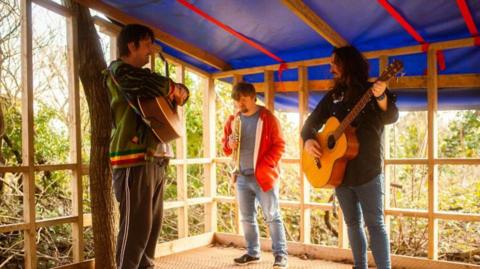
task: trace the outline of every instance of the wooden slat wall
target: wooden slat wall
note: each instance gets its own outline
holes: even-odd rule
[[[68,34],[70,112],[74,125],[71,129],[71,163],[55,165],[34,165],[33,130],[32,12],[32,0],[21,0],[22,52],[22,150],[23,165],[15,167],[0,167],[0,172],[21,172],[24,180],[24,222],[7,225],[0,225],[0,233],[15,231],[24,231],[25,268],[37,268],[36,249],[36,228],[71,223],[73,227],[73,256],[75,262],[81,262],[83,258],[83,227],[91,225],[90,214],[83,215],[82,204],[82,176],[87,172],[81,161],[81,149],[79,107],[79,92],[78,71],[75,63],[77,58],[76,36],[72,32]],[[204,143],[206,147],[204,158],[188,159],[186,155],[186,136],[177,142],[177,159],[171,161],[177,167],[177,182],[178,194],[177,201],[166,202],[165,209],[178,209],[179,227],[179,237],[188,239],[188,206],[205,204],[206,214],[205,225],[204,244],[211,242],[212,232],[216,232],[216,202],[235,203],[236,227],[237,234],[242,234],[238,209],[238,202],[232,197],[221,197],[216,195],[216,182],[215,163],[226,162],[228,158],[217,158],[215,146],[215,103],[214,78],[234,76],[234,83],[242,80],[245,74],[264,72],[266,83],[255,84],[257,91],[265,91],[267,108],[274,109],[273,95],[282,88],[273,80],[273,71],[278,70],[278,65],[265,66],[217,73],[212,76],[171,56],[167,56],[168,60],[177,65],[177,81],[183,82],[186,68],[206,79],[204,94],[208,101],[204,106]],[[389,207],[389,191],[386,192],[386,215],[428,218],[429,234],[428,257],[434,260],[438,259],[438,220],[471,221],[480,221],[480,214],[472,214],[438,211],[438,165],[480,165],[480,159],[439,159],[437,151],[437,138],[436,115],[438,104],[438,87],[477,87],[480,83],[480,74],[450,75],[438,76],[436,68],[436,50],[473,46],[473,38],[464,39],[433,43],[428,50],[428,76],[408,77],[390,83],[391,88],[413,88],[426,87],[428,94],[428,155],[426,159],[386,159],[385,165],[419,164],[428,165],[428,210],[399,209]],[[34,172],[39,171],[56,171],[59,170],[71,170],[73,174],[72,187],[73,215],[36,221],[34,194]],[[299,108],[300,114],[299,118],[302,123],[306,116],[309,90],[324,88],[329,85],[331,81],[307,81],[307,66],[328,64],[328,57],[290,63],[289,67],[299,69],[299,82],[283,82],[287,91],[294,90],[300,93]],[[332,204],[313,203],[309,201],[310,186],[306,183],[300,169],[301,196],[299,201],[280,201],[281,207],[301,209],[301,241],[308,244],[310,240],[310,209],[333,210]],[[205,164],[205,197],[188,199],[186,188],[187,164]],[[379,58],[381,69],[385,66],[388,60],[387,56],[402,55],[421,52],[420,45],[365,53],[368,58]],[[71,17],[71,13],[62,6],[48,0],[34,0],[33,2],[67,18],[69,33],[76,23]],[[115,58],[116,31],[110,31],[111,59]],[[347,244],[344,226],[339,226],[340,235],[339,248],[346,248]],[[300,163],[300,159],[284,159],[284,163]],[[408,260],[412,260],[416,258],[404,258],[403,263]],[[300,151],[303,143],[299,141]]]

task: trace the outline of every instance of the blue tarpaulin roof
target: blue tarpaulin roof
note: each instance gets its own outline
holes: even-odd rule
[[[331,54],[333,46],[306,24],[278,0],[191,0],[189,2],[213,17],[264,47],[287,62],[325,57]],[[119,9],[123,12],[140,19],[225,61],[235,69],[273,64],[277,62],[180,4],[174,0],[146,0],[140,1],[118,0],[103,0],[103,2]],[[378,2],[373,0],[342,0],[336,1],[314,0],[304,0],[304,3],[324,20],[349,43],[355,46],[362,51],[369,51],[419,45]],[[412,26],[428,43],[471,37],[466,24],[456,2],[452,0],[390,0],[389,2]],[[480,47],[445,50],[446,69],[438,74],[453,74],[480,73]],[[394,57],[403,60],[405,76],[423,75],[426,68],[426,55],[422,53]],[[217,72],[218,70],[172,48],[162,44],[166,52],[182,60],[211,73]],[[331,79],[328,65],[309,67],[309,80]],[[399,101],[405,101],[405,107],[415,107],[421,98],[420,91],[399,92]],[[465,94],[465,98],[452,106],[461,106],[463,101],[466,107],[470,107],[472,99],[480,106],[479,94],[469,95],[468,89],[462,89],[451,95]],[[475,24],[480,29],[480,0],[466,0]],[[297,70],[286,70],[281,79],[285,81],[297,80]],[[244,79],[249,82],[263,82],[263,74],[246,75]],[[276,97],[277,108],[288,107],[287,95]],[[378,60],[371,59],[371,76],[378,76]],[[442,93],[438,98],[442,105]],[[315,92],[311,98],[315,99]]]

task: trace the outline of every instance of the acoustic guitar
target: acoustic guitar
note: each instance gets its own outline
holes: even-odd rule
[[[156,137],[163,143],[167,143],[180,137],[183,132],[183,126],[178,115],[176,106],[169,101],[166,97],[161,96],[151,99],[138,99],[138,106],[142,115],[143,119],[151,129]]]
[[[328,119],[321,131],[316,134],[316,140],[320,145],[322,154],[320,158],[314,157],[303,149],[302,158],[302,168],[311,185],[318,188],[330,188],[339,186],[342,183],[347,162],[357,156],[359,148],[359,144],[355,133],[355,129],[350,124],[357,116],[371,99],[373,94],[370,88],[363,95],[346,117],[340,122],[337,118],[333,116]],[[403,62],[396,60],[385,69],[377,80],[382,81],[387,81],[398,73],[403,67]]]

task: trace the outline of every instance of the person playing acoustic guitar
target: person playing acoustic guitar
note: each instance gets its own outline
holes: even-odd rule
[[[113,187],[116,198],[119,202],[120,220],[120,226],[117,240],[116,255],[117,268],[122,269],[154,268],[154,257],[157,240],[161,227],[163,214],[163,196],[167,165],[172,154],[169,145],[160,143],[141,116],[136,105],[137,98],[154,98],[162,95],[175,105],[184,105],[189,95],[188,89],[182,84],[174,83],[171,79],[152,72],[148,69],[142,67],[148,63],[149,57],[154,51],[154,35],[151,29],[142,25],[133,24],[124,26],[117,39],[119,59],[112,62],[104,73],[106,86],[109,90],[113,124],[110,147],[110,156],[112,168]]]
[[[234,175],[244,233],[247,244],[247,253],[238,258],[234,259],[235,264],[242,265],[260,262],[260,251],[259,232],[256,219],[257,205],[260,204],[265,221],[268,225],[272,241],[272,251],[275,257],[273,268],[288,268],[285,232],[279,208],[279,186],[278,182],[279,172],[278,163],[285,149],[285,144],[278,121],[272,113],[264,107],[256,105],[256,92],[254,87],[251,83],[240,82],[234,86],[231,96],[234,101],[235,107],[240,111],[235,115],[231,115],[227,120],[224,127],[223,150],[226,155],[231,155],[234,151],[238,151],[238,174]],[[240,123],[238,127],[233,126],[234,119],[240,117]],[[237,133],[238,137],[234,137],[233,133]]]
[[[373,96],[351,125],[355,128],[359,146],[358,155],[347,163],[342,183],[335,189],[348,229],[348,235],[354,259],[354,269],[367,269],[367,245],[363,220],[368,228],[370,239],[370,245],[377,268],[382,269],[391,268],[389,242],[384,223],[384,176],[382,171],[383,155],[383,135],[384,125],[396,122],[398,118],[398,110],[395,103],[397,98],[386,88],[386,83],[382,81],[372,83],[368,81],[369,67],[368,62],[360,52],[353,46],[335,48],[331,57],[331,66],[330,71],[333,75],[334,84],[332,89],[327,93],[306,120],[301,132],[304,143],[304,150],[319,159],[322,155],[322,148],[316,139],[316,135],[330,117],[335,117],[341,121],[350,111],[364,93],[368,90],[372,90]]]

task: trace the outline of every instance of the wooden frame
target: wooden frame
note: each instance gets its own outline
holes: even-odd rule
[[[220,70],[227,70],[232,68],[225,61],[209,53],[186,42],[166,33],[167,32],[162,31],[153,25],[126,14],[115,8],[100,1],[86,0],[74,0],[83,5],[101,12],[125,24],[133,23],[137,23],[149,26],[154,32],[155,37],[162,42],[177,49],[182,52]]]
[[[335,47],[340,47],[348,45],[348,42],[312,10],[301,0],[282,0],[281,2],[286,6],[297,16],[315,31],[319,34],[331,44]]]
[[[18,167],[0,167],[0,172],[9,172],[22,173],[24,181],[24,222],[7,225],[0,225],[0,233],[23,231],[25,252],[25,268],[36,269],[36,248],[35,237],[37,228],[70,223],[73,228],[73,261],[84,265],[80,268],[91,268],[92,261],[83,261],[83,228],[91,225],[91,214],[83,214],[82,205],[82,175],[88,174],[88,166],[82,165],[79,113],[79,89],[78,72],[76,63],[78,56],[77,39],[72,30],[76,23],[67,9],[48,0],[21,0],[22,31],[22,157],[24,162]],[[241,81],[245,74],[264,73],[265,82],[256,84],[257,89],[266,93],[266,104],[270,109],[274,109],[274,94],[282,89],[273,81],[273,71],[277,70],[279,65],[273,65],[222,72],[212,75],[167,54],[166,59],[177,66],[177,81],[184,82],[185,70],[193,72],[205,79],[203,89],[206,100],[203,111],[204,123],[203,127],[205,151],[202,158],[189,159],[186,155],[186,138],[177,141],[177,158],[170,163],[177,166],[177,182],[178,194],[177,201],[165,202],[165,210],[177,210],[179,222],[179,239],[158,246],[157,255],[164,255],[227,240],[240,241],[242,233],[238,211],[238,203],[235,197],[227,197],[216,195],[216,164],[228,162],[229,158],[217,157],[215,138],[215,79],[233,76],[235,82]],[[35,165],[33,158],[33,91],[32,48],[32,2],[67,18],[69,68],[68,72],[70,104],[70,110],[74,124],[71,129],[71,162],[66,164],[48,165]],[[392,259],[395,265],[413,268],[479,268],[471,265],[435,261],[438,257],[438,220],[471,221],[480,221],[480,214],[470,214],[438,211],[437,193],[438,177],[438,165],[480,165],[480,159],[452,159],[438,158],[437,149],[436,113],[438,105],[438,87],[468,87],[480,85],[480,74],[448,75],[437,75],[436,64],[436,50],[473,46],[473,37],[459,40],[433,43],[429,47],[427,76],[407,77],[391,83],[390,87],[404,89],[426,87],[428,95],[428,133],[429,149],[426,159],[385,159],[385,165],[421,164],[428,166],[428,209],[421,210],[390,208],[387,190],[386,195],[386,205],[387,227],[389,216],[428,218],[429,228],[428,260],[394,255]],[[56,171],[59,170],[72,170],[72,215],[40,220],[35,219],[34,185],[34,173],[40,171]],[[350,250],[344,250],[348,245],[344,224],[340,221],[338,248],[329,248],[310,245],[310,218],[312,208],[328,211],[334,210],[333,205],[328,203],[314,203],[309,200],[310,189],[300,169],[299,174],[301,193],[299,201],[280,201],[281,207],[299,209],[301,218],[301,243],[289,243],[291,253],[319,253],[329,260],[333,257],[349,258]],[[299,90],[299,119],[302,123],[307,113],[308,96],[310,91],[325,89],[330,80],[308,81],[308,66],[328,64],[328,57],[289,63],[289,67],[299,69],[299,82],[285,82],[286,91]],[[205,168],[205,188],[204,197],[187,198],[187,165],[203,164]],[[236,235],[228,235],[217,233],[217,206],[218,202],[234,204],[236,219]],[[194,205],[205,205],[205,233],[194,237],[188,236],[188,207]],[[380,58],[380,68],[386,65],[388,57],[422,52],[419,45],[364,53],[369,58]],[[108,30],[111,40],[115,40],[115,26],[98,18],[95,22]],[[301,159],[282,159],[283,163],[299,164]],[[115,47],[112,43],[111,56],[115,55]],[[299,141],[299,151],[303,142]]]

